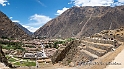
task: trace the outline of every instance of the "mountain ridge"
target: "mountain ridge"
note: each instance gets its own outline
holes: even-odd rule
[[[0,37],[14,38],[23,39],[29,39],[32,37],[28,35],[25,31],[20,28],[8,18],[6,14],[4,14],[1,10],[0,13],[0,24],[1,22],[0,29]]]
[[[12,22],[14,23],[24,31],[29,35],[30,35],[34,34],[28,30],[28,29],[24,27],[20,24],[16,22]]]
[[[124,26],[124,20],[121,18],[124,18],[124,6],[112,7],[106,7],[100,6],[102,7],[96,6],[98,7],[92,7],[89,6],[85,7],[73,7],[69,9],[57,17],[48,22],[43,26],[41,27],[35,32],[34,33],[35,36],[43,36],[41,37],[45,36],[49,38],[64,38],[77,37],[79,38],[83,36],[90,36],[103,30],[107,30],[110,29],[110,24],[112,23],[111,29],[115,29],[118,28],[122,26]],[[81,32],[81,31],[82,27],[84,29],[82,30],[84,32]],[[83,27],[85,24],[86,28],[85,26],[84,28]],[[92,17],[90,17],[91,15],[92,13]],[[90,19],[90,20],[87,19],[91,18]]]

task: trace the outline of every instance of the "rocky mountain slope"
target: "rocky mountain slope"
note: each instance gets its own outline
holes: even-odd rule
[[[18,23],[16,22],[14,22],[17,26],[27,33],[28,35],[32,35],[33,33],[29,31],[29,30]]]
[[[4,13],[0,11],[0,37],[14,38],[19,38],[19,39],[23,38],[28,39],[26,38],[30,38],[30,37],[23,29],[19,27],[8,18]]]
[[[62,37],[66,38],[71,37],[75,37],[80,38],[82,36],[90,36],[95,33],[97,33],[103,30],[113,29],[118,28],[122,26],[124,26],[124,6],[119,6],[117,7],[73,7],[69,9],[59,16],[54,19],[53,19],[47,23],[39,29],[33,34],[36,36],[42,36],[54,38]]]

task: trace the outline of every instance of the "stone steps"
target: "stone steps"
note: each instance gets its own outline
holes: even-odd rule
[[[114,41],[113,40],[109,40],[97,38],[91,38],[88,37],[81,39],[89,42],[99,43],[106,44],[112,44],[112,46]]]
[[[111,51],[112,47],[113,49],[113,41],[110,41],[102,39],[96,39],[88,38],[84,38],[86,39],[82,39],[81,42],[82,43],[78,46],[78,50],[79,48],[81,55],[80,53],[80,57],[84,57],[84,59],[82,59],[85,63],[85,58],[86,60],[87,61],[93,61],[93,60],[98,58],[104,55],[108,52]]]
[[[104,55],[107,51],[105,50],[99,49],[94,47],[88,46],[87,46],[82,49],[89,51],[91,53],[96,55],[100,57]]]
[[[104,44],[91,42],[86,41],[82,40],[83,46],[85,43],[85,46],[90,46],[100,49],[104,50],[109,51],[113,48],[113,45],[109,44]]]
[[[94,54],[93,54],[90,52],[86,50],[82,50],[84,49],[80,50],[80,52],[84,55],[85,55],[86,58],[90,60],[93,60],[98,58],[98,56]]]

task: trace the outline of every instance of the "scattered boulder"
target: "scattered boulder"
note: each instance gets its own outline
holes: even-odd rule
[[[70,67],[74,67],[75,66],[74,62],[70,62],[69,65]]]

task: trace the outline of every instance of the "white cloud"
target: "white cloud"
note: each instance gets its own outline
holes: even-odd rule
[[[13,17],[10,17],[11,20]]]
[[[60,15],[61,14],[68,9],[70,9],[65,7],[61,10],[57,10],[57,14],[54,15]]]
[[[19,23],[21,21],[17,20],[12,20],[12,22],[15,22]]]
[[[10,3],[6,3],[9,5],[10,5]]]
[[[124,0],[71,0],[71,5],[72,3],[76,6],[117,6],[124,5]],[[70,4],[70,3],[69,2],[69,4]]]
[[[13,20],[13,17],[8,17],[13,21],[11,22],[15,22],[19,23],[21,21],[17,20]]]
[[[34,15],[30,17],[30,21],[29,25],[34,26],[40,26],[44,25],[44,24],[52,19],[53,18],[51,18],[48,16],[35,14]]]
[[[41,0],[36,0],[38,3],[45,7],[47,6],[40,1]]]
[[[27,28],[29,31],[34,32],[39,28],[52,19],[53,18],[51,18],[48,16],[35,14],[29,17],[29,23],[25,24],[23,23],[21,23],[23,27]],[[8,17],[13,21],[11,22],[16,22],[20,23],[20,21],[18,20],[13,20],[13,17]]]
[[[44,25],[46,23],[52,19],[53,18],[51,18],[48,16],[36,14],[35,14],[31,16],[30,16],[29,20],[30,20],[28,24],[22,25],[25,27],[29,30],[29,31],[34,32],[40,27]]]
[[[29,31],[34,32],[39,28],[37,28],[25,25],[21,25],[24,27],[28,29]]]
[[[7,2],[9,1],[5,0],[0,0],[0,4],[3,6],[6,6],[6,2],[9,6],[11,4]]]

